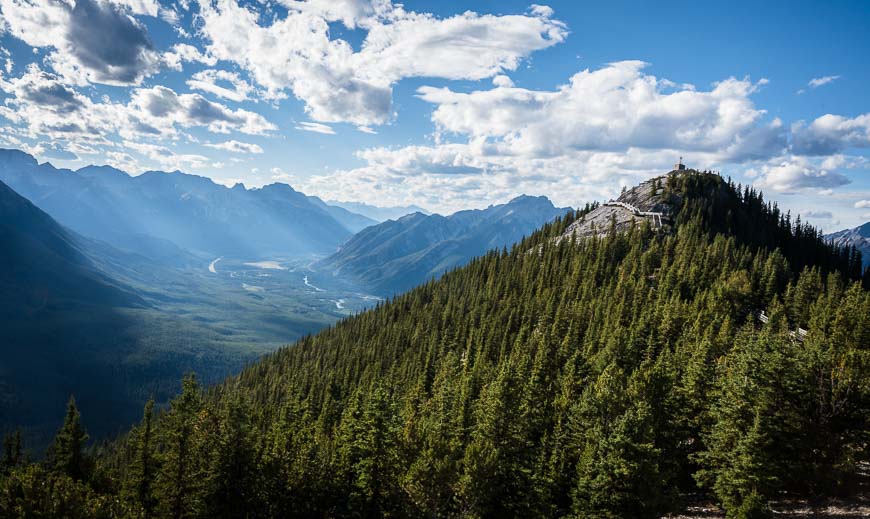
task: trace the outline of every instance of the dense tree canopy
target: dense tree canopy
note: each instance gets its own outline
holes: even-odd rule
[[[141,424],[115,443],[92,450],[84,476],[66,468],[5,461],[0,491],[0,514],[20,515],[61,505],[81,516],[199,517],[340,516],[468,516],[657,517],[680,508],[684,495],[700,490],[723,505],[730,517],[764,516],[769,498],[779,492],[826,493],[847,491],[870,430],[870,295],[860,282],[860,257],[824,243],[817,230],[783,215],[754,191],[737,187],[713,175],[692,172],[668,177],[662,189],[679,200],[673,228],[657,233],[646,225],[596,238],[557,241],[569,224],[593,206],[552,223],[508,251],[494,251],[453,272],[266,357],[220,385],[201,391],[192,377],[185,379],[182,394],[157,416],[147,407]],[[52,492],[36,482],[53,481]]]

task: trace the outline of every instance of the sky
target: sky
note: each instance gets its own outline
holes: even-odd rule
[[[599,2],[429,1],[398,3],[381,0],[0,0],[0,147],[19,148],[63,168],[106,163],[135,175],[148,170],[178,170],[252,188],[279,181],[328,200],[365,202],[381,206],[414,204],[441,213],[505,202],[519,194],[546,195],[561,207],[617,196],[621,188],[669,171],[680,156],[689,167],[712,170],[763,190],[768,199],[828,232],[870,221],[870,36],[870,4],[866,1]]]

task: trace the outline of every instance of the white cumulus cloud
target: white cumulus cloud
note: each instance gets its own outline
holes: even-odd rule
[[[480,138],[505,153],[545,156],[559,155],[568,150],[623,150],[633,147],[716,153],[723,157],[769,156],[782,150],[786,145],[784,132],[779,121],[761,125],[764,110],[756,108],[750,97],[760,84],[731,78],[718,83],[709,91],[682,89],[672,91],[672,84],[643,72],[645,62],[627,61],[611,64],[595,71],[585,70],[574,75],[567,84],[553,91],[539,91],[516,88],[506,84],[487,90],[459,94],[447,88],[423,87],[419,89],[420,98],[436,105],[433,119],[441,133],[464,135],[473,140]]]
[[[259,145],[251,143],[247,143],[234,140],[230,140],[219,143],[208,143],[204,145],[207,147],[238,153],[263,154],[263,149]]]
[[[860,148],[870,148],[870,113],[850,118],[838,115],[828,114],[818,117],[809,124],[799,123],[793,125],[793,146],[796,153],[811,155],[825,155],[837,153],[851,147]]]
[[[818,190],[838,187],[851,183],[850,179],[841,173],[824,168],[808,158],[799,156],[791,156],[776,162],[764,165],[758,170],[754,172],[758,175],[755,184],[763,188],[768,188],[778,192],[792,192],[809,189],[814,189]]]
[[[130,14],[135,11],[150,14],[154,6],[145,1],[118,3],[105,0],[78,0],[74,2],[59,0],[0,0],[4,21],[11,35],[34,47],[53,49],[47,59],[54,70],[68,80],[80,84],[91,82],[118,85],[138,84],[146,77],[159,69],[161,60],[150,39],[144,26]]]
[[[268,134],[276,130],[276,126],[257,113],[241,109],[234,109],[206,99],[198,94],[179,94],[164,86],[134,89],[129,102],[116,102],[104,97],[97,102],[65,82],[55,74],[41,70],[36,64],[31,64],[21,76],[7,79],[0,76],[0,91],[7,96],[0,108],[0,116],[9,122],[4,129],[4,133],[49,142],[64,142],[67,150],[76,155],[102,155],[108,158],[110,150],[116,162],[127,164],[127,158],[118,154],[118,148],[133,143],[165,146],[159,141],[176,140],[183,136],[192,142],[196,140],[184,130],[194,127],[204,127],[210,132],[223,134],[233,132],[254,135]],[[150,147],[146,156],[162,158],[168,156]],[[249,152],[260,148],[250,144]],[[188,163],[196,163],[192,158]]]
[[[305,131],[324,134],[330,135],[334,135],[335,133],[334,129],[327,125],[321,123],[311,122],[299,122],[295,127],[295,129]]]
[[[200,2],[201,35],[208,41],[208,49],[214,56],[237,64],[247,70],[255,82],[264,89],[267,97],[279,99],[290,93],[304,102],[307,113],[315,121],[323,123],[347,122],[360,126],[382,125],[392,118],[392,84],[406,77],[434,77],[450,79],[482,79],[516,68],[521,60],[533,52],[563,41],[567,33],[564,24],[541,14],[498,16],[469,12],[446,18],[408,11],[389,2],[325,2],[284,2],[290,9],[285,17],[262,24],[258,13],[241,6],[233,0]],[[342,20],[346,25],[362,27],[367,33],[360,50],[356,52],[348,41],[329,37],[330,20]]]
[[[504,201],[520,193],[545,194],[561,204],[576,205],[602,194],[614,197],[620,186],[665,173],[681,154],[691,167],[717,169],[729,164],[736,173],[751,165],[747,173],[757,186],[780,192],[831,190],[852,182],[841,169],[861,167],[863,160],[839,154],[811,157],[795,154],[791,129],[756,106],[751,96],[767,82],[727,78],[706,89],[680,84],[645,73],[645,62],[626,61],[576,73],[566,84],[551,90],[534,90],[515,87],[508,79],[495,76],[492,88],[462,93],[446,87],[420,87],[417,96],[435,106],[431,116],[436,128],[434,145],[368,148],[357,153],[365,166],[312,177],[304,187],[321,195],[366,196],[369,202],[401,204],[414,203],[429,207],[456,209],[485,201]],[[847,129],[860,125],[860,120],[837,120],[838,125]],[[838,140],[857,140],[844,130]],[[822,118],[813,128],[827,128]]]
[[[157,86],[150,88],[135,89],[130,103],[141,120],[157,128],[170,128],[175,125],[184,127],[203,126],[215,133],[227,133],[234,131],[254,135],[260,135],[277,129],[276,126],[257,113],[241,109],[234,110],[223,105],[208,100],[198,94],[179,94],[164,86]]]
[[[165,52],[162,56],[163,63],[169,68],[174,70],[181,71],[184,62],[199,63],[214,66],[218,60],[212,56],[205,54],[193,45],[181,43],[173,46],[170,51]]]
[[[237,102],[247,101],[254,90],[249,83],[240,77],[237,73],[224,70],[203,70],[192,75],[190,79],[186,82],[191,89],[207,92],[222,98]]]

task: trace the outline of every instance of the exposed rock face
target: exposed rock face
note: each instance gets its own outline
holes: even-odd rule
[[[613,201],[603,204],[569,226],[559,240],[575,236],[579,238],[605,235],[609,230],[611,225],[615,225],[617,231],[627,231],[633,224],[640,225],[645,221],[649,221],[651,226],[656,229],[668,228],[672,217],[681,200],[677,195],[665,192],[667,174],[644,182],[622,193],[616,200],[620,205],[614,204]],[[680,175],[694,172],[694,170],[673,171],[667,175]]]

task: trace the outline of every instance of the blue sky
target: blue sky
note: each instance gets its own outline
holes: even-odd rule
[[[146,0],[0,0],[0,146],[20,148],[62,167],[107,163],[136,175],[149,169],[180,170],[250,187],[279,181],[330,200],[357,200],[380,205],[416,204],[441,213],[502,202],[522,193],[548,196],[561,206],[614,197],[621,187],[667,171],[679,155],[691,166],[713,169],[763,189],[770,199],[828,231],[870,221],[870,101],[867,97],[870,6],[867,2],[655,2],[550,2],[545,5],[510,1],[391,3],[387,0],[168,1]]]

